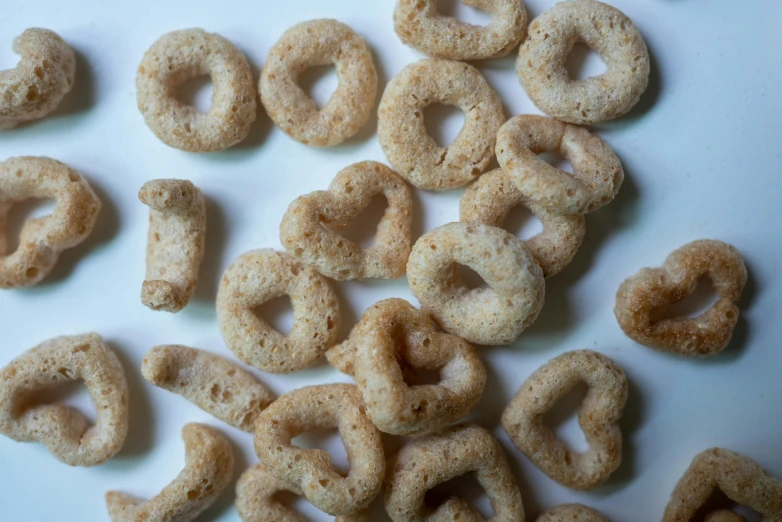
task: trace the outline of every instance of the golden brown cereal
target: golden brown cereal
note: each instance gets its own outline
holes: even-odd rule
[[[336,340],[340,322],[340,313],[337,298],[324,277],[289,254],[268,249],[249,251],[236,259],[226,271],[220,281],[217,296],[217,318],[220,329],[227,346],[245,363],[271,373],[288,373],[311,366]],[[252,311],[269,300],[288,294],[293,308],[294,324],[289,334],[285,337]]]
[[[128,430],[128,390],[123,369],[116,356],[97,333],[56,337],[42,343],[19,356],[0,371],[0,433],[20,442],[40,442],[59,460],[72,466],[95,466],[112,458],[123,446]],[[94,425],[75,409],[60,403],[38,404],[34,397],[35,393],[73,380],[82,380],[88,389],[97,414],[97,419]]]
[[[318,508],[334,516],[355,514],[367,507],[379,492],[385,470],[385,461],[380,433],[366,415],[358,391],[355,386],[346,383],[303,387],[283,395],[262,412],[256,424],[255,449],[260,459],[277,478],[297,485],[308,500]],[[350,467],[348,475],[343,477],[333,469],[328,452],[318,449],[303,449],[293,445],[290,440],[301,433],[315,429],[337,427],[345,447]]]
[[[254,432],[255,421],[262,410],[274,401],[274,395],[269,389],[239,365],[211,353],[180,345],[163,345],[152,348],[143,359],[141,371],[145,379],[154,385],[181,395],[205,411],[235,427],[248,432]]]
[[[504,345],[513,342],[537,317],[544,303],[545,285],[542,270],[530,252],[518,238],[499,228],[480,224],[450,223],[437,228],[420,237],[414,246],[407,265],[408,280],[413,294],[427,311],[431,312],[445,331],[459,336],[472,343],[487,345]],[[456,272],[456,264],[465,265],[479,274],[488,283],[488,288],[468,288]]]
[[[188,180],[161,179],[145,182],[138,195],[140,200],[151,209],[146,262],[146,278],[142,286],[141,298],[143,303],[151,309],[178,312],[187,305],[195,290],[198,280],[198,271],[205,252],[206,218],[205,200],[196,186]]]
[[[516,70],[527,94],[539,109],[556,119],[577,124],[592,124],[616,118],[626,113],[636,104],[647,87],[650,67],[648,50],[641,34],[631,20],[618,9],[595,0],[570,0],[559,3],[533,20],[528,29],[528,35],[520,49]],[[584,43],[599,54],[607,68],[603,74],[582,80],[575,80],[570,77],[565,66],[567,58],[576,43]]]
[[[622,185],[624,173],[621,163],[609,145],[585,128],[560,122],[553,119],[534,115],[521,115],[511,119],[502,126],[497,136],[496,155],[501,167],[512,179],[519,191],[543,207],[566,214],[591,212],[612,201]],[[573,174],[559,170],[536,156],[544,152],[558,152],[572,163]]]
[[[575,490],[589,490],[603,483],[620,465],[622,454],[622,435],[618,423],[625,405],[628,391],[626,378],[621,368],[608,357],[590,350],[579,350],[560,355],[541,367],[527,379],[503,413],[502,425],[516,447],[524,453],[538,468],[560,484]],[[577,453],[563,443],[543,422],[543,415],[581,381],[589,387],[578,415],[579,424],[590,448],[585,453]]]
[[[220,35],[195,28],[176,31],[163,35],[146,52],[138,69],[136,81],[138,107],[144,117],[146,124],[159,139],[169,146],[191,152],[211,152],[224,150],[242,141],[248,134],[257,112],[257,95],[251,70],[245,56],[228,40]],[[191,79],[201,75],[209,75],[214,87],[209,111],[203,114],[197,108],[183,103],[175,97],[176,88]]]
[[[707,356],[719,353],[728,345],[739,316],[739,310],[735,303],[739,300],[747,278],[747,271],[740,253],[732,246],[717,240],[699,240],[687,244],[670,254],[661,268],[645,268],[623,282],[620,286],[616,296],[615,314],[622,329],[630,338],[644,345],[683,356]],[[699,278],[705,276],[710,279],[719,298],[715,304],[705,312],[695,318],[679,317],[659,319],[660,313],[669,305],[683,300],[695,290]]]
[[[423,506],[426,493],[435,486],[472,471],[490,499],[494,515],[489,522],[524,521],[524,514],[521,496],[500,445],[488,431],[476,425],[463,425],[447,429],[438,434],[416,439],[406,445],[389,461],[385,487],[385,505],[387,513],[394,522],[443,522],[456,520],[477,522],[481,520],[463,500],[456,498],[448,501],[427,518]]]
[[[170,483],[155,497],[146,501],[118,491],[108,491],[105,496],[108,510],[112,522],[188,522],[193,520],[211,505],[230,482],[233,473],[234,459],[231,443],[224,435],[214,428],[199,423],[189,423],[182,428],[182,436],[185,446],[185,467],[174,480]]]
[[[407,66],[387,85],[381,100],[378,113],[378,138],[385,154],[395,171],[419,188],[440,191],[466,185],[482,174],[492,159],[496,135],[505,118],[499,97],[477,69],[465,63],[435,59],[425,59]],[[425,130],[423,112],[426,107],[438,103],[455,106],[461,109],[465,116],[464,125],[454,142],[444,148],[439,146]]]
[[[579,249],[586,230],[585,220],[582,214],[567,215],[545,208],[518,190],[513,182],[512,177],[501,169],[495,169],[481,177],[468,187],[460,202],[460,218],[462,222],[483,224],[498,227],[502,226],[510,210],[518,206],[524,206],[540,219],[543,228],[542,232],[523,242],[541,266],[545,277],[550,277],[558,273],[569,264]]]
[[[437,0],[399,0],[394,13],[394,24],[395,32],[403,42],[430,56],[455,60],[476,60],[504,56],[517,47],[523,36],[527,16],[522,0],[463,0],[464,4],[486,11],[494,16],[492,22],[485,26],[477,26],[460,21],[452,17],[442,16],[437,13]]]
[[[349,166],[339,172],[330,185],[328,191],[316,191],[298,198],[288,207],[280,226],[280,236],[282,244],[288,252],[325,275],[338,280],[372,278],[396,278],[403,275],[412,244],[411,230],[412,218],[412,193],[405,181],[385,165],[370,160]],[[346,227],[366,208],[376,194],[383,194],[389,204],[378,226],[374,244],[365,249],[331,230]]]
[[[335,20],[323,19],[303,22],[288,29],[271,49],[261,74],[260,89],[262,102],[270,118],[287,134],[302,144],[319,147],[334,146],[353,136],[368,119],[375,102],[378,79],[370,50],[363,39],[348,26]],[[339,85],[326,105],[319,111],[314,101],[297,84],[298,75],[310,67],[333,64],[339,79]]]
[[[608,522],[607,519],[597,512],[585,506],[578,504],[563,504],[548,510],[537,518],[535,522]]]
[[[26,30],[13,40],[13,51],[22,57],[14,69],[0,71],[0,130],[10,129],[20,123],[42,118],[54,110],[73,86],[75,81],[75,56],[73,51],[61,37],[52,31],[44,29],[32,28]]]
[[[12,157],[0,163],[0,288],[15,288],[37,284],[51,271],[62,251],[80,244],[91,234],[101,207],[100,201],[81,174],[61,163],[48,157]],[[6,251],[7,239],[6,222],[13,205],[31,198],[55,199],[56,205],[51,215],[27,220],[22,229],[17,250],[11,253]]]
[[[782,482],[767,475],[759,465],[747,457],[726,449],[712,448],[702,452],[695,457],[687,470],[675,487],[662,518],[662,522],[689,522],[715,489],[722,491],[728,498],[741,505],[751,508],[762,516],[763,522],[782,521]],[[720,513],[720,517],[725,517],[726,513]]]

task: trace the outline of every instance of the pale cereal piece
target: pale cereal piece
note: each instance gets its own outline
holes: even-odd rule
[[[686,472],[679,481],[673,491],[662,518],[662,522],[690,522],[715,489],[719,489],[729,498],[740,505],[748,507],[760,514],[763,522],[774,522],[782,520],[782,482],[766,474],[760,465],[747,457],[729,450],[715,447],[704,451],[695,456]],[[719,518],[712,518],[712,522],[719,520],[744,520],[729,517],[726,513],[718,513]]]
[[[383,150],[394,170],[418,188],[439,191],[463,186],[474,180],[484,172],[493,157],[496,133],[505,120],[501,100],[477,69],[465,63],[436,59],[425,59],[407,66],[386,86],[378,111],[378,137]],[[424,123],[424,110],[427,106],[438,103],[457,107],[464,112],[464,125],[454,142],[444,148],[439,146],[427,132]]]
[[[502,126],[497,136],[496,154],[500,166],[511,178],[520,192],[543,207],[566,214],[575,214],[591,212],[611,202],[618,192],[624,179],[624,173],[621,163],[609,145],[585,128],[560,122],[553,119],[535,115],[521,115],[511,119]],[[541,152],[558,152],[572,163],[573,174],[558,169],[538,157]]]
[[[108,491],[105,496],[108,511],[112,522],[188,522],[195,519],[212,504],[228,485],[233,474],[234,464],[233,450],[229,439],[216,429],[199,423],[189,423],[182,428],[182,436],[185,446],[185,466],[176,478],[171,482],[156,496],[146,501],[118,491]]]
[[[287,251],[328,277],[338,280],[373,278],[391,279],[401,277],[404,273],[412,242],[412,191],[404,180],[385,165],[372,161],[364,161],[350,166],[340,171],[330,185],[328,191],[316,191],[298,198],[289,206],[280,225],[280,241]],[[389,204],[378,226],[373,244],[367,248],[363,248],[332,230],[346,227],[366,208],[376,194],[382,194]]]
[[[437,485],[473,471],[478,482],[482,486],[491,502],[494,515],[489,522],[524,522],[525,518],[521,496],[500,445],[488,431],[476,425],[463,425],[444,430],[438,434],[416,439],[408,443],[389,461],[385,486],[385,508],[393,522],[443,522],[455,520],[482,521],[462,499],[452,499],[437,508],[434,514],[427,518],[424,503],[426,493]]]
[[[599,513],[585,506],[578,504],[562,504],[546,511],[536,518],[536,522],[608,522],[608,520]]]
[[[380,433],[367,416],[358,391],[355,386],[345,383],[303,387],[283,395],[262,412],[256,424],[255,449],[258,456],[272,474],[282,480],[297,485],[308,500],[319,509],[334,516],[356,514],[368,506],[380,490],[385,470],[385,460]],[[345,447],[350,467],[348,475],[343,477],[332,467],[329,454],[322,449],[302,449],[292,444],[291,439],[306,431],[337,427]]]
[[[492,15],[492,22],[485,26],[478,26],[463,22],[453,17],[442,16],[437,13],[437,0],[400,0],[396,6],[394,14],[394,28],[396,33],[403,42],[432,57],[466,61],[505,56],[517,47],[523,36],[527,18],[527,13],[521,0],[463,0],[464,4],[487,12]]]
[[[704,522],[746,522],[744,518],[740,515],[729,510],[718,510],[707,514],[704,518]]]
[[[269,116],[284,132],[297,141],[315,147],[325,147],[337,145],[356,134],[368,119],[375,102],[378,80],[370,49],[362,38],[348,26],[336,20],[323,19],[302,22],[288,29],[271,49],[262,70],[260,84],[261,100]],[[297,81],[300,74],[310,67],[332,64],[335,68],[340,83],[327,104],[319,110],[314,101],[302,90]]]
[[[141,371],[145,379],[154,385],[181,395],[205,411],[239,429],[249,432],[254,432],[255,421],[262,410],[268,406],[275,398],[273,393],[253,376],[239,365],[208,352],[180,345],[161,345],[153,348],[147,353],[142,362]]]
[[[149,228],[146,261],[146,276],[142,286],[141,297],[143,304],[154,310],[177,312],[185,307],[194,293],[198,280],[198,272],[205,253],[206,219],[206,209],[204,197],[193,183],[187,180],[159,179],[149,181],[143,185],[138,194],[139,199],[150,208]]]
[[[289,373],[311,366],[336,340],[340,323],[340,312],[337,297],[324,277],[289,254],[268,249],[261,249],[244,253],[230,265],[221,279],[217,294],[217,319],[225,343],[244,363],[271,373]],[[289,334],[285,337],[252,311],[267,301],[284,295],[289,295],[293,310],[294,324]]]
[[[545,281],[540,266],[527,248],[518,238],[499,228],[480,224],[450,223],[437,228],[420,237],[413,248],[406,268],[411,290],[424,309],[432,314],[445,331],[459,336],[472,343],[487,345],[505,345],[514,341],[537,317],[543,305],[545,294]],[[456,269],[457,264],[465,265],[479,274],[489,287],[469,289],[457,274]]]
[[[527,38],[521,46],[516,66],[517,73],[528,96],[541,111],[559,120],[581,125],[592,124],[616,118],[626,113],[636,104],[647,87],[650,70],[649,54],[644,39],[632,21],[618,9],[596,0],[571,0],[560,2],[534,19],[529,25]],[[570,79],[565,63],[575,43],[584,43],[599,54],[607,69],[603,74],[582,80]]]
[[[128,389],[123,369],[117,357],[97,333],[58,337],[45,341],[16,358],[0,371],[0,433],[18,442],[41,442],[55,458],[71,466],[95,466],[112,458],[123,446],[128,430]],[[38,404],[35,398],[36,393],[76,379],[83,381],[88,390],[95,408],[97,418],[94,426],[78,411],[62,403]]]
[[[645,268],[623,282],[617,292],[614,312],[621,328],[629,337],[640,344],[682,356],[693,357],[715,355],[724,350],[729,343],[739,316],[739,310],[735,303],[739,300],[748,276],[741,254],[732,246],[717,240],[698,240],[687,244],[670,254],[661,268]],[[710,278],[719,299],[707,311],[692,319],[685,317],[659,318],[662,311],[670,305],[683,300],[696,289],[699,277]]]
[[[59,35],[47,29],[32,28],[26,30],[13,40],[13,51],[22,57],[14,69],[0,71],[0,130],[10,129],[20,123],[40,119],[53,111],[73,87],[75,80],[75,53]]]
[[[136,83],[138,107],[150,129],[165,144],[188,152],[212,152],[224,150],[242,141],[248,134],[257,112],[257,95],[251,69],[245,56],[227,39],[215,33],[207,33],[203,29],[195,28],[170,32],[157,39],[145,53],[137,72]],[[205,113],[178,100],[175,95],[177,87],[200,75],[209,75],[213,85],[210,109]]]
[[[628,386],[623,370],[608,357],[590,350],[578,350],[565,353],[551,360],[528,378],[502,414],[502,425],[516,447],[528,457],[538,468],[560,484],[574,490],[590,490],[605,482],[621,463],[622,453],[622,434],[618,423],[627,400]],[[583,453],[576,452],[563,443],[543,421],[544,414],[580,382],[586,383],[588,390],[579,411],[578,420],[590,449]]]
[[[0,288],[14,288],[35,285],[50,273],[62,251],[77,246],[87,238],[92,231],[101,207],[100,201],[82,175],[64,164],[50,158],[25,156],[10,158],[0,164]],[[13,252],[7,252],[7,220],[13,205],[32,198],[55,200],[56,204],[51,215],[28,219],[21,230],[18,249]]]
[[[522,193],[513,182],[513,178],[501,169],[497,169],[483,175],[466,189],[460,203],[460,221],[468,223],[477,223],[501,228],[510,210],[518,206],[524,206],[540,220],[543,228],[542,232],[523,242],[541,267],[546,278],[556,275],[570,263],[576,254],[583,240],[586,230],[584,214],[567,215],[548,209]]]

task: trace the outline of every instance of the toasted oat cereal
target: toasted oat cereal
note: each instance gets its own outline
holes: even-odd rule
[[[62,336],[48,340],[20,355],[0,371],[0,433],[18,442],[41,442],[55,458],[71,466],[95,466],[112,458],[123,446],[128,430],[128,390],[123,368],[115,355],[98,334],[90,333],[84,335]],[[35,401],[35,393],[74,380],[82,380],[89,391],[98,418],[93,426],[79,411],[60,403],[40,404]]]
[[[728,345],[739,316],[739,310],[735,303],[739,300],[747,278],[747,271],[740,253],[732,246],[717,240],[699,240],[687,244],[670,254],[661,268],[645,268],[623,282],[617,292],[614,312],[621,328],[630,338],[644,345],[683,356],[707,356],[719,353]],[[710,279],[719,298],[707,311],[692,319],[685,317],[660,318],[661,313],[667,306],[683,300],[695,290],[699,278],[706,276]]]
[[[254,432],[255,421],[262,410],[275,400],[273,393],[253,376],[239,365],[211,353],[180,345],[161,345],[153,348],[147,353],[142,362],[141,371],[145,379],[154,385],[181,395],[207,412],[235,427],[248,432]]]
[[[223,338],[227,346],[245,363],[271,373],[288,373],[311,366],[336,340],[340,322],[340,312],[337,297],[324,277],[289,254],[268,249],[249,251],[236,259],[226,271],[220,281],[217,296],[217,318]],[[289,295],[293,309],[294,325],[286,337],[272,327],[252,311],[269,300],[284,295]]]
[[[621,368],[608,357],[590,350],[579,350],[565,353],[551,360],[528,378],[502,414],[502,425],[516,447],[524,453],[538,468],[560,484],[575,490],[589,490],[603,483],[620,466],[622,455],[622,434],[618,423],[626,402],[628,390],[626,378]],[[579,453],[566,446],[543,421],[544,414],[581,381],[589,388],[579,411],[578,421],[590,448],[585,453]]]
[[[607,519],[597,512],[585,506],[578,504],[563,504],[548,510],[537,518],[535,522],[608,522]]]
[[[112,522],[191,522],[212,504],[229,483],[233,474],[234,458],[231,443],[224,435],[214,428],[199,423],[189,423],[182,428],[182,436],[185,446],[185,467],[174,480],[170,483],[155,497],[146,501],[118,491],[108,491],[105,496],[108,510]]]
[[[0,71],[0,130],[10,129],[20,123],[40,119],[53,111],[72,88],[75,81],[75,53],[59,35],[47,29],[32,28],[27,30],[13,40],[13,51],[22,57],[14,69]]]
[[[305,263],[316,268],[320,273],[337,280],[372,278],[396,278],[403,275],[412,244],[412,192],[405,181],[385,165],[371,161],[364,161],[350,166],[340,171],[330,185],[328,191],[316,191],[298,198],[289,206],[280,225],[280,240],[285,249]],[[383,194],[389,205],[378,225],[374,243],[365,249],[331,230],[346,227],[366,208],[376,194]]]
[[[368,119],[375,102],[378,80],[370,49],[362,38],[348,26],[336,20],[323,19],[303,22],[288,29],[271,49],[261,74],[260,89],[262,102],[270,118],[287,134],[303,144],[318,147],[334,146],[355,135]],[[314,102],[297,83],[298,76],[309,67],[334,64],[340,83],[326,105],[320,111]]]
[[[463,186],[474,180],[484,172],[493,157],[496,133],[505,120],[501,100],[477,69],[465,63],[435,59],[425,59],[407,66],[388,84],[382,97],[378,113],[378,138],[385,154],[395,171],[419,188],[440,191]],[[465,116],[464,125],[454,142],[444,148],[439,146],[426,131],[423,112],[426,107],[438,103],[455,106],[461,109]]]
[[[257,97],[252,72],[246,58],[230,41],[216,33],[208,33],[201,29],[195,28],[170,32],[159,38],[145,53],[137,72],[136,84],[138,105],[147,125],[160,140],[172,147],[191,152],[211,152],[224,150],[242,141],[248,134],[257,112]],[[178,100],[175,95],[177,87],[200,75],[209,75],[214,87],[209,111],[202,113],[195,107]]]
[[[255,450],[262,462],[275,477],[299,486],[303,494],[313,505],[331,515],[353,515],[366,508],[379,492],[385,470],[385,461],[380,433],[367,416],[358,391],[355,386],[345,383],[303,387],[283,395],[262,412],[256,424]],[[293,445],[290,440],[301,433],[315,429],[337,427],[344,444],[350,466],[348,475],[343,477],[333,469],[328,452],[320,449],[303,449]]]

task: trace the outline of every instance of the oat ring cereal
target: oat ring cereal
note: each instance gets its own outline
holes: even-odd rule
[[[60,162],[45,157],[14,157],[0,163],[0,288],[15,288],[33,285],[39,282],[52,270],[61,252],[81,243],[91,234],[101,207],[100,201],[82,175]],[[13,205],[32,198],[53,199],[56,203],[51,215],[28,219],[21,230],[18,249],[13,252],[7,252],[7,220]]]
[[[438,59],[425,59],[407,66],[387,85],[381,100],[378,113],[378,136],[382,149],[394,169],[416,187],[428,190],[440,191],[464,186],[482,174],[492,159],[497,131],[506,119],[498,96],[477,69],[465,63]],[[424,108],[437,103],[457,107],[464,112],[464,125],[455,140],[448,147],[440,147],[427,132],[424,123]]]
[[[303,144],[318,147],[335,146],[356,134],[368,119],[375,102],[378,79],[371,52],[363,39],[348,26],[336,20],[323,19],[303,22],[288,29],[271,49],[261,72],[260,89],[262,102],[269,116],[286,134]],[[319,110],[315,102],[302,90],[297,81],[300,74],[310,67],[334,64],[340,83],[325,106]]]
[[[538,468],[560,484],[575,490],[589,490],[603,483],[620,466],[622,454],[622,434],[618,423],[625,405],[628,391],[626,378],[621,368],[608,357],[590,350],[579,350],[559,355],[532,374],[524,383],[503,413],[502,425],[512,441]],[[590,448],[585,452],[579,453],[566,446],[543,421],[544,414],[581,381],[589,387],[579,412],[578,421]]]
[[[540,221],[543,228],[542,232],[523,242],[541,267],[545,277],[550,277],[558,273],[571,262],[580,247],[586,231],[585,219],[582,214],[562,214],[544,207],[522,193],[513,182],[512,177],[500,168],[483,175],[466,189],[460,203],[460,222],[475,223],[498,227],[502,227],[510,210],[518,206],[527,207]]]
[[[320,273],[337,280],[372,278],[396,278],[403,275],[412,244],[412,191],[405,181],[385,165],[372,161],[366,161],[349,166],[339,172],[326,191],[316,191],[298,198],[288,207],[280,225],[280,240],[286,250],[306,264],[315,267]],[[388,205],[378,226],[373,244],[367,248],[363,248],[332,230],[347,227],[371,202],[373,197],[381,193],[387,201]]]
[[[413,247],[407,266],[407,274],[412,292],[424,309],[432,314],[445,331],[459,336],[472,343],[487,345],[504,345],[512,343],[537,317],[544,303],[545,283],[542,270],[531,253],[519,239],[502,229],[481,224],[449,223],[422,235]],[[458,264],[465,265],[479,274],[489,287],[469,289],[455,271]]]
[[[681,356],[706,356],[718,354],[728,345],[739,316],[739,310],[735,303],[739,300],[748,276],[742,257],[734,247],[723,242],[714,240],[699,240],[687,244],[670,254],[661,268],[645,268],[622,283],[616,295],[615,315],[623,331],[632,339],[641,344]],[[695,318],[679,317],[659,318],[661,312],[670,305],[683,300],[695,290],[699,279],[705,276],[711,280],[718,299],[711,308]]]
[[[385,470],[385,459],[380,433],[367,416],[358,391],[354,385],[341,384],[301,387],[282,396],[261,413],[256,424],[255,449],[260,460],[275,477],[298,486],[306,498],[319,509],[333,516],[356,514],[368,506],[380,490]],[[329,453],[320,449],[302,449],[292,444],[291,439],[306,431],[337,427],[344,444],[350,467],[348,474],[343,477],[332,467]]]
[[[505,56],[517,47],[523,36],[527,15],[523,3],[519,0],[463,0],[463,4],[489,12],[492,16],[492,22],[485,26],[475,26],[452,17],[440,16],[437,12],[437,0],[400,0],[396,6],[394,14],[394,30],[403,42],[432,57],[466,61]]]
[[[109,460],[122,448],[128,431],[128,389],[123,369],[116,356],[97,333],[57,337],[42,343],[19,356],[0,371],[0,433],[20,442],[41,442],[55,458],[71,466],[94,466]],[[35,393],[75,380],[83,381],[91,397],[97,416],[94,426],[78,411],[62,403],[40,404],[35,401]]]
[[[221,278],[217,294],[217,319],[225,344],[245,363],[270,373],[288,373],[311,366],[336,340],[340,322],[340,313],[337,298],[324,277],[289,254],[268,249],[260,249],[243,254],[232,263]],[[264,320],[255,314],[254,310],[265,302],[284,295],[289,295],[293,310],[294,324],[289,334],[285,336],[273,328]]]
[[[424,502],[426,493],[436,486],[452,479],[472,472],[490,500],[494,516],[487,522],[525,521],[521,495],[500,445],[488,431],[476,425],[461,425],[444,430],[438,434],[416,439],[402,447],[396,456],[389,461],[384,494],[386,511],[393,522],[415,522],[482,521],[463,499],[452,498],[437,508],[431,516],[427,517]]]
[[[578,504],[563,504],[550,509],[538,516],[535,522],[608,522],[607,519],[597,512],[585,506]]]
[[[208,33],[201,29],[185,29],[162,35],[146,52],[138,69],[136,79],[137,103],[147,125],[160,140],[172,147],[191,152],[211,152],[224,150],[242,141],[248,134],[257,112],[257,95],[251,70],[246,58],[229,40],[215,33]],[[195,107],[185,104],[176,98],[176,88],[199,75],[209,75],[214,86],[210,109],[204,114]]]
[[[591,212],[612,201],[618,192],[624,179],[624,173],[621,163],[609,145],[585,128],[568,124],[549,118],[533,115],[521,115],[507,121],[498,132],[496,150],[498,161],[503,170],[510,175],[520,192],[543,207],[566,214],[573,214]],[[573,174],[558,169],[537,156],[545,152],[558,152],[572,163]]]
[[[626,113],[636,104],[647,87],[650,70],[649,54],[643,37],[631,20],[618,9],[595,0],[570,0],[557,3],[530,23],[527,37],[521,47],[516,66],[517,73],[525,90],[535,105],[545,113],[559,120],[581,125],[592,124],[616,118]],[[599,54],[607,68],[603,74],[582,80],[575,80],[570,77],[565,65],[568,56],[576,43],[584,43]]]

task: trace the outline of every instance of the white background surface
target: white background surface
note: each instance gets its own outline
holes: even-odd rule
[[[559,502],[578,501],[598,508],[615,521],[658,520],[673,486],[696,453],[715,444],[745,453],[782,478],[782,385],[780,244],[780,113],[782,3],[777,1],[613,0],[640,26],[655,61],[649,90],[629,117],[599,126],[598,132],[613,146],[626,168],[627,179],[614,203],[587,217],[587,237],[574,263],[548,283],[545,308],[537,322],[511,347],[482,349],[491,378],[473,418],[496,433],[510,457],[529,519]],[[11,39],[33,25],[55,30],[79,52],[76,88],[50,118],[0,134],[0,159],[16,155],[49,155],[83,172],[104,202],[97,229],[86,243],[65,253],[51,276],[35,288],[0,292],[0,366],[46,338],[95,330],[111,342],[124,362],[131,390],[131,431],[118,457],[94,469],[69,468],[53,459],[39,444],[20,444],[0,436],[0,519],[12,521],[107,521],[103,491],[116,488],[148,498],[154,496],[184,465],[180,428],[189,421],[207,422],[224,430],[236,445],[238,473],[255,461],[250,436],[222,424],[180,397],[145,384],[138,370],[143,354],[155,344],[181,343],[233,357],[221,341],[213,304],[218,278],[233,258],[250,248],[279,247],[278,224],[287,204],[300,194],[325,187],[340,168],[363,159],[385,160],[374,133],[375,117],[349,144],[325,150],[310,149],[287,137],[261,112],[247,141],[223,153],[198,155],[167,148],[146,127],[136,107],[134,77],[141,56],[153,41],[170,30],[200,26],[233,40],[257,70],[280,33],[298,21],[326,17],[338,18],[364,36],[373,49],[382,83],[421,55],[401,44],[392,29],[393,1],[218,1],[136,0],[132,2],[3,0],[0,21],[0,69],[14,66]],[[511,445],[498,424],[501,411],[528,374],[561,352],[587,347],[607,353],[625,369],[630,382],[630,397],[622,424],[626,447],[623,464],[606,485],[587,493],[574,493],[548,479]],[[643,266],[658,266],[670,251],[697,238],[718,238],[734,244],[744,254],[751,274],[733,344],[721,355],[705,360],[683,360],[636,345],[624,336],[613,317],[614,294],[620,282]],[[135,195],[145,180],[178,176],[194,181],[208,198],[209,239],[197,294],[189,306],[177,315],[149,311],[139,301],[144,269],[148,210]],[[391,295],[411,298],[405,279],[341,284],[344,335],[371,303]],[[517,81],[511,57],[476,64],[502,96],[508,116],[536,111]],[[415,235],[458,218],[459,190],[441,194],[417,193]],[[348,379],[325,366],[288,376],[261,376],[278,394],[302,385]],[[231,489],[200,520],[237,521]],[[441,0],[445,10],[474,22],[488,19],[454,0]],[[316,85],[317,97],[324,101],[336,82],[332,75]],[[553,0],[526,0],[533,17],[553,4]],[[584,445],[572,419],[561,430],[577,445]],[[461,120],[451,117],[443,123],[446,136],[454,136]],[[86,395],[78,392],[68,400],[91,412]],[[378,501],[372,520],[386,520]],[[599,60],[590,60],[587,68],[599,72]],[[324,439],[331,448],[338,444],[334,436]]]

